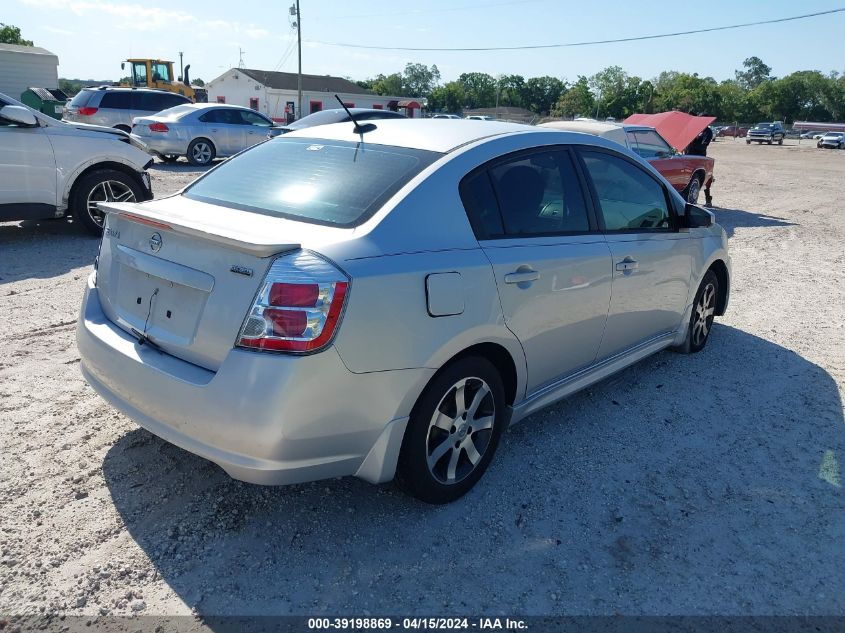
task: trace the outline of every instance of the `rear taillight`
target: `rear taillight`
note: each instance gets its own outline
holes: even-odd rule
[[[314,352],[328,345],[335,334],[343,309],[349,285],[348,277],[331,263],[306,250],[279,257],[270,267],[261,289],[242,327],[237,343],[239,347],[288,352]]]
[[[150,132],[168,132],[169,130],[166,124],[157,122],[153,123],[148,125]]]
[[[81,107],[77,109],[79,115],[88,116],[95,114],[99,109],[95,107]]]

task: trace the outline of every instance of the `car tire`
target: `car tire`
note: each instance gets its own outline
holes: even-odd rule
[[[701,190],[701,180],[698,176],[694,176],[683,191],[682,194],[686,202],[688,202],[697,205]]]
[[[216,155],[216,149],[214,145],[209,139],[202,138],[192,140],[188,147],[187,154],[187,158],[190,163],[195,166],[206,166],[212,163]]]
[[[118,125],[114,126],[114,128],[122,131],[127,133],[131,133],[131,129],[129,126],[121,124],[122,125]]]
[[[458,360],[442,369],[427,386],[413,408],[403,440],[397,465],[396,482],[403,491],[427,503],[442,504],[458,499],[471,489],[483,475],[493,457],[506,424],[504,388],[498,371],[488,360],[474,355]]]
[[[158,157],[162,162],[170,164],[174,163],[178,160],[180,156],[178,155],[159,155]]]
[[[695,296],[685,341],[681,346],[674,348],[678,352],[690,354],[699,352],[705,347],[711,332],[718,300],[719,288],[719,282],[717,276],[712,270],[708,270],[704,276]]]
[[[784,139],[782,138],[778,140],[778,144],[781,145],[783,145],[783,141]]]
[[[767,142],[768,145],[772,145],[773,141],[772,139],[769,139]],[[762,145],[762,142],[761,143]]]
[[[746,140],[746,144],[750,145],[751,144],[751,140]]]
[[[126,173],[110,169],[103,169],[94,171],[85,175],[74,185],[71,197],[71,208],[74,219],[90,233],[97,236],[102,235],[104,215],[98,212],[96,206],[97,202],[136,202],[144,199],[144,191],[139,182]]]

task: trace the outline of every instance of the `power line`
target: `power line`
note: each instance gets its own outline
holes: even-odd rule
[[[727,30],[792,21],[837,13],[845,11],[844,7],[835,9],[789,17],[730,25],[660,34],[601,40],[568,43],[491,47],[400,47],[365,45],[349,43],[329,42],[314,40],[306,40],[310,43],[332,46],[362,49],[398,51],[426,51],[457,52],[529,50],[574,47],[648,40]]]
[[[314,21],[328,21],[333,20],[363,18],[386,17],[392,17],[412,15],[427,15],[435,13],[442,13],[485,8],[491,8],[540,2],[544,0],[509,0],[511,1],[497,2],[489,3],[489,2],[438,9],[422,9],[407,11],[387,13],[382,13],[338,15],[315,16]]]

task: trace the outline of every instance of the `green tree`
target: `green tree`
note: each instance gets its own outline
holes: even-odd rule
[[[587,77],[583,76],[579,76],[577,81],[560,97],[551,112],[552,116],[569,118],[581,116],[590,117],[594,111],[595,105],[595,99],[590,89]]]
[[[438,86],[433,89],[428,99],[428,109],[432,111],[443,111],[451,113],[457,113],[461,111],[466,100],[466,94],[463,86],[459,81],[449,82],[443,86]]]
[[[526,88],[525,79],[520,75],[503,75],[498,78],[497,84],[498,94],[498,102],[500,106],[521,107],[525,107],[526,103],[525,98],[525,92]]]
[[[534,112],[540,114],[547,114],[551,111],[566,89],[565,83],[559,79],[549,76],[543,76],[541,77],[533,77],[528,79],[525,86],[523,105]]]
[[[194,85],[201,86],[199,87],[204,87],[206,83],[202,79],[197,77],[192,79],[191,82]]]
[[[739,70],[735,71],[736,79],[743,88],[747,90],[753,90],[763,83],[772,79],[771,74],[771,67],[767,65],[758,57],[753,56],[743,60],[743,66],[745,70],[741,71]]]
[[[3,23],[0,23],[0,43],[5,43],[26,46],[34,46],[33,41],[24,39],[21,36],[20,28],[12,25],[7,25]]]
[[[400,73],[393,73],[389,75],[380,74],[372,81],[372,90],[380,95],[399,96],[405,96],[403,77]]]
[[[695,74],[681,73],[670,71],[660,75],[656,81],[657,94],[654,100],[656,111],[678,110],[695,114],[705,113],[718,117],[720,99],[717,82],[711,77],[702,78]]]
[[[617,118],[624,118],[640,110],[640,105],[647,96],[644,92],[642,78],[628,75],[620,66],[611,66],[590,77],[589,84],[596,96],[598,117],[604,117],[611,116]]]
[[[436,65],[433,65],[429,68],[426,64],[412,63],[407,63],[402,76],[403,82],[404,94],[408,96],[419,97],[428,97],[434,88],[440,81],[440,73]]]
[[[469,109],[491,107],[495,106],[497,83],[496,79],[488,74],[477,72],[464,73],[459,76],[458,82],[463,88],[465,100],[464,105]]]

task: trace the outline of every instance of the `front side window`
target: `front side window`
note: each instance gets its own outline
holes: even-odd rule
[[[673,149],[655,130],[632,130],[627,132],[629,143],[633,151],[645,159],[664,158],[672,156],[675,153]]]
[[[133,65],[133,81],[135,86],[147,86],[147,68],[145,62],[134,62]]]
[[[642,169],[621,157],[604,152],[582,151],[581,154],[597,195],[606,231],[663,231],[671,229],[671,220],[664,189],[659,183]]]
[[[496,166],[489,170],[501,213],[505,232],[508,236],[535,235],[582,232],[588,231],[590,227],[585,203],[569,152],[556,150],[547,152],[534,153]]]
[[[397,147],[281,136],[261,144],[222,164],[187,188],[183,195],[189,198],[250,212],[339,227],[354,227],[365,221],[393,194],[441,155],[435,152]]]

